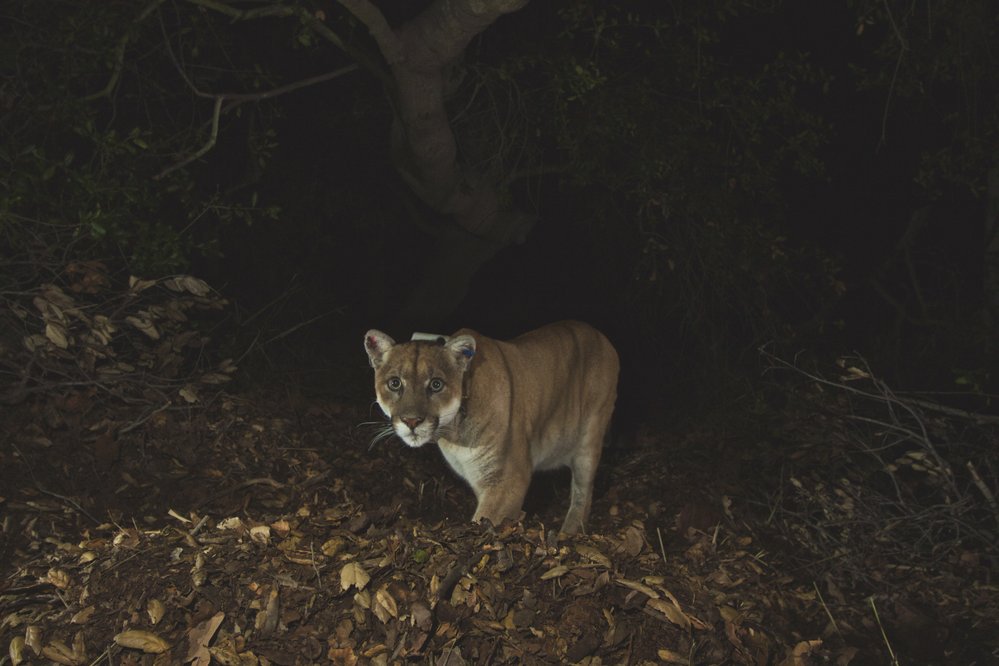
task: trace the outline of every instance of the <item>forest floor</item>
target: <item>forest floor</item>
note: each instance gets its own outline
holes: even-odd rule
[[[469,524],[475,500],[432,445],[414,451],[391,439],[369,447],[378,408],[338,401],[221,395],[205,408],[103,409],[81,392],[56,401],[17,405],[3,412],[0,452],[0,632],[5,664],[393,664],[400,663],[765,664],[985,664],[999,661],[999,594],[994,547],[970,537],[896,526],[913,516],[873,516],[857,482],[867,472],[844,469],[843,460],[853,460],[847,427],[813,397],[785,403],[780,409],[736,411],[668,428],[649,426],[604,453],[588,534],[559,541],[556,530],[568,505],[568,475],[555,473],[536,476],[522,522],[492,527]],[[914,534],[912,543],[899,543],[899,534]]]

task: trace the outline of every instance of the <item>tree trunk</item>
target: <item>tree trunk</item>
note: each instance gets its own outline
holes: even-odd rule
[[[529,0],[435,0],[424,11],[398,28],[391,28],[378,8],[369,0],[338,0],[368,28],[390,67],[395,86],[394,97],[396,116],[391,133],[393,164],[415,194],[433,209],[450,217],[454,224],[439,237],[434,260],[426,263],[427,271],[413,291],[401,316],[404,321],[436,324],[454,310],[466,294],[470,280],[484,263],[512,241],[524,239],[530,228],[530,217],[503,207],[497,185],[458,163],[456,141],[445,109],[449,71],[472,39],[502,15],[521,9]]]

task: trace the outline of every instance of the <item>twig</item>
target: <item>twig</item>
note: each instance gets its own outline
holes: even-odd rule
[[[813,579],[813,586],[819,599],[821,605],[837,634],[843,635],[838,625],[826,603],[815,581]]]
[[[73,506],[78,511],[87,517],[97,525],[101,525],[101,521],[100,521],[82,507],[77,501],[72,498],[48,491],[43,488],[36,483],[36,487],[39,492],[57,498]]]
[[[443,666],[447,666],[451,663],[450,658],[458,641],[462,636],[458,635],[449,642],[446,652],[442,655],[442,659],[437,663]],[[463,658],[461,663],[465,663],[464,662]]]
[[[192,507],[192,511],[211,503],[224,496],[255,485],[268,485],[274,488],[279,489],[284,488],[284,484],[268,477],[250,479],[230,488],[225,489],[205,499]]]
[[[979,413],[952,407],[928,400],[906,396],[905,400],[922,408],[952,416],[969,419],[980,425],[986,423],[999,424],[999,416]]]
[[[200,518],[198,522],[189,532],[192,538],[206,525],[209,519],[209,515],[205,515]]]
[[[299,277],[298,273],[291,275],[290,286],[284,292],[279,294],[250,315],[243,318],[241,324],[246,327],[275,304],[294,295],[302,291],[302,287],[296,283]]]
[[[287,17],[296,13],[296,8],[280,4],[263,6],[252,9],[241,10],[222,2],[218,2],[214,0],[186,0],[191,4],[215,11],[231,18],[233,22],[241,20],[249,20],[270,17]]]
[[[262,92],[248,93],[211,93],[200,90],[187,75],[172,48],[165,27],[161,20],[161,30],[166,51],[176,70],[195,96],[214,99],[210,136],[197,152],[160,171],[152,180],[159,180],[201,157],[213,148],[217,139],[220,115],[246,102],[263,100],[285,94],[339,77],[359,69],[358,64],[353,63],[335,70],[276,87]],[[334,44],[361,62],[363,55],[357,54],[343,43],[338,36],[321,23],[315,16],[303,8],[274,5],[247,10],[241,10],[213,0],[187,0],[193,4],[227,15],[234,21],[270,17],[287,17],[296,15],[308,26]]]
[[[316,576],[317,582],[317,590],[322,591],[323,587],[321,574],[317,565],[316,560],[314,549],[314,542],[310,540],[309,548],[310,556],[310,560]]]
[[[899,44],[899,53],[896,62],[885,103],[882,120],[881,134],[876,151],[886,144],[886,136],[888,117],[891,103],[899,74],[908,46],[896,22],[887,0],[883,0],[885,9]]]
[[[873,596],[869,596],[868,600],[872,609],[873,613],[890,656],[890,661],[893,666],[899,666],[899,662],[897,657],[894,652],[883,625],[880,618]]]
[[[157,414],[162,412],[170,408],[173,402],[169,401],[160,406],[151,410],[137,420],[126,426],[118,430],[118,435],[126,434],[139,427]]]
[[[952,469],[947,461],[940,455],[932,441],[921,417],[910,402],[896,397],[885,383],[876,378],[865,361],[861,359],[866,375],[880,392],[876,394],[853,387],[840,382],[835,382],[804,370],[765,351],[762,346],[758,351],[778,364],[791,369],[820,384],[834,387],[840,390],[884,403],[894,417],[897,406],[908,414],[918,427],[918,432],[910,430],[899,423],[887,424],[866,417],[850,416],[854,419],[872,421],[908,435],[918,442],[920,446],[930,453],[945,479],[954,497],[961,497],[962,494],[956,485]]]
[[[980,476],[972,461],[966,461],[966,466],[972,478],[974,484],[982,494],[989,506],[992,510],[998,526],[999,526],[999,504],[991,491]]]
[[[343,308],[342,307],[338,307],[315,316],[305,321],[296,324],[290,328],[268,339],[261,344],[265,346],[291,334],[303,327],[310,325],[316,321],[332,314],[341,312]]]
[[[220,116],[223,111],[227,112],[238,105],[248,101],[258,101],[289,93],[302,88],[330,80],[357,70],[359,65],[351,64],[333,71],[307,78],[259,93],[231,93],[213,94],[201,92],[197,88],[193,88],[195,96],[204,97],[213,97],[215,101],[211,121],[211,128],[209,137],[198,151],[184,159],[164,169],[154,176],[152,180],[158,180],[196,160],[211,150],[214,146],[217,140]],[[223,110],[223,103],[227,100],[231,101]]]
[[[222,104],[225,98],[220,95],[215,98],[215,102],[213,110],[211,131],[207,140],[198,151],[184,159],[164,169],[152,178],[156,181],[196,160],[211,150],[215,145],[217,138],[219,123],[219,117]]]
[[[44,489],[40,484],[28,459],[20,449],[15,442],[9,443],[27,467],[28,472],[32,479],[37,490],[42,493],[56,498],[70,504],[80,512],[94,522],[95,526],[102,523],[83,508],[76,500]]]

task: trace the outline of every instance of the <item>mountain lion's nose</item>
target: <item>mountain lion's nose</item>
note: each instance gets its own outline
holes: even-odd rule
[[[410,429],[410,430],[414,431],[424,420],[423,418],[415,417],[401,417],[400,420],[404,422]]]

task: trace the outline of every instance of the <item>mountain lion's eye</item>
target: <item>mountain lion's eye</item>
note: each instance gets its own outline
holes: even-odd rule
[[[444,381],[438,378],[433,378],[429,383],[429,388],[433,393],[440,392],[444,387]]]
[[[386,383],[389,390],[396,392],[402,389],[402,382],[400,378],[396,377],[391,377]]]

